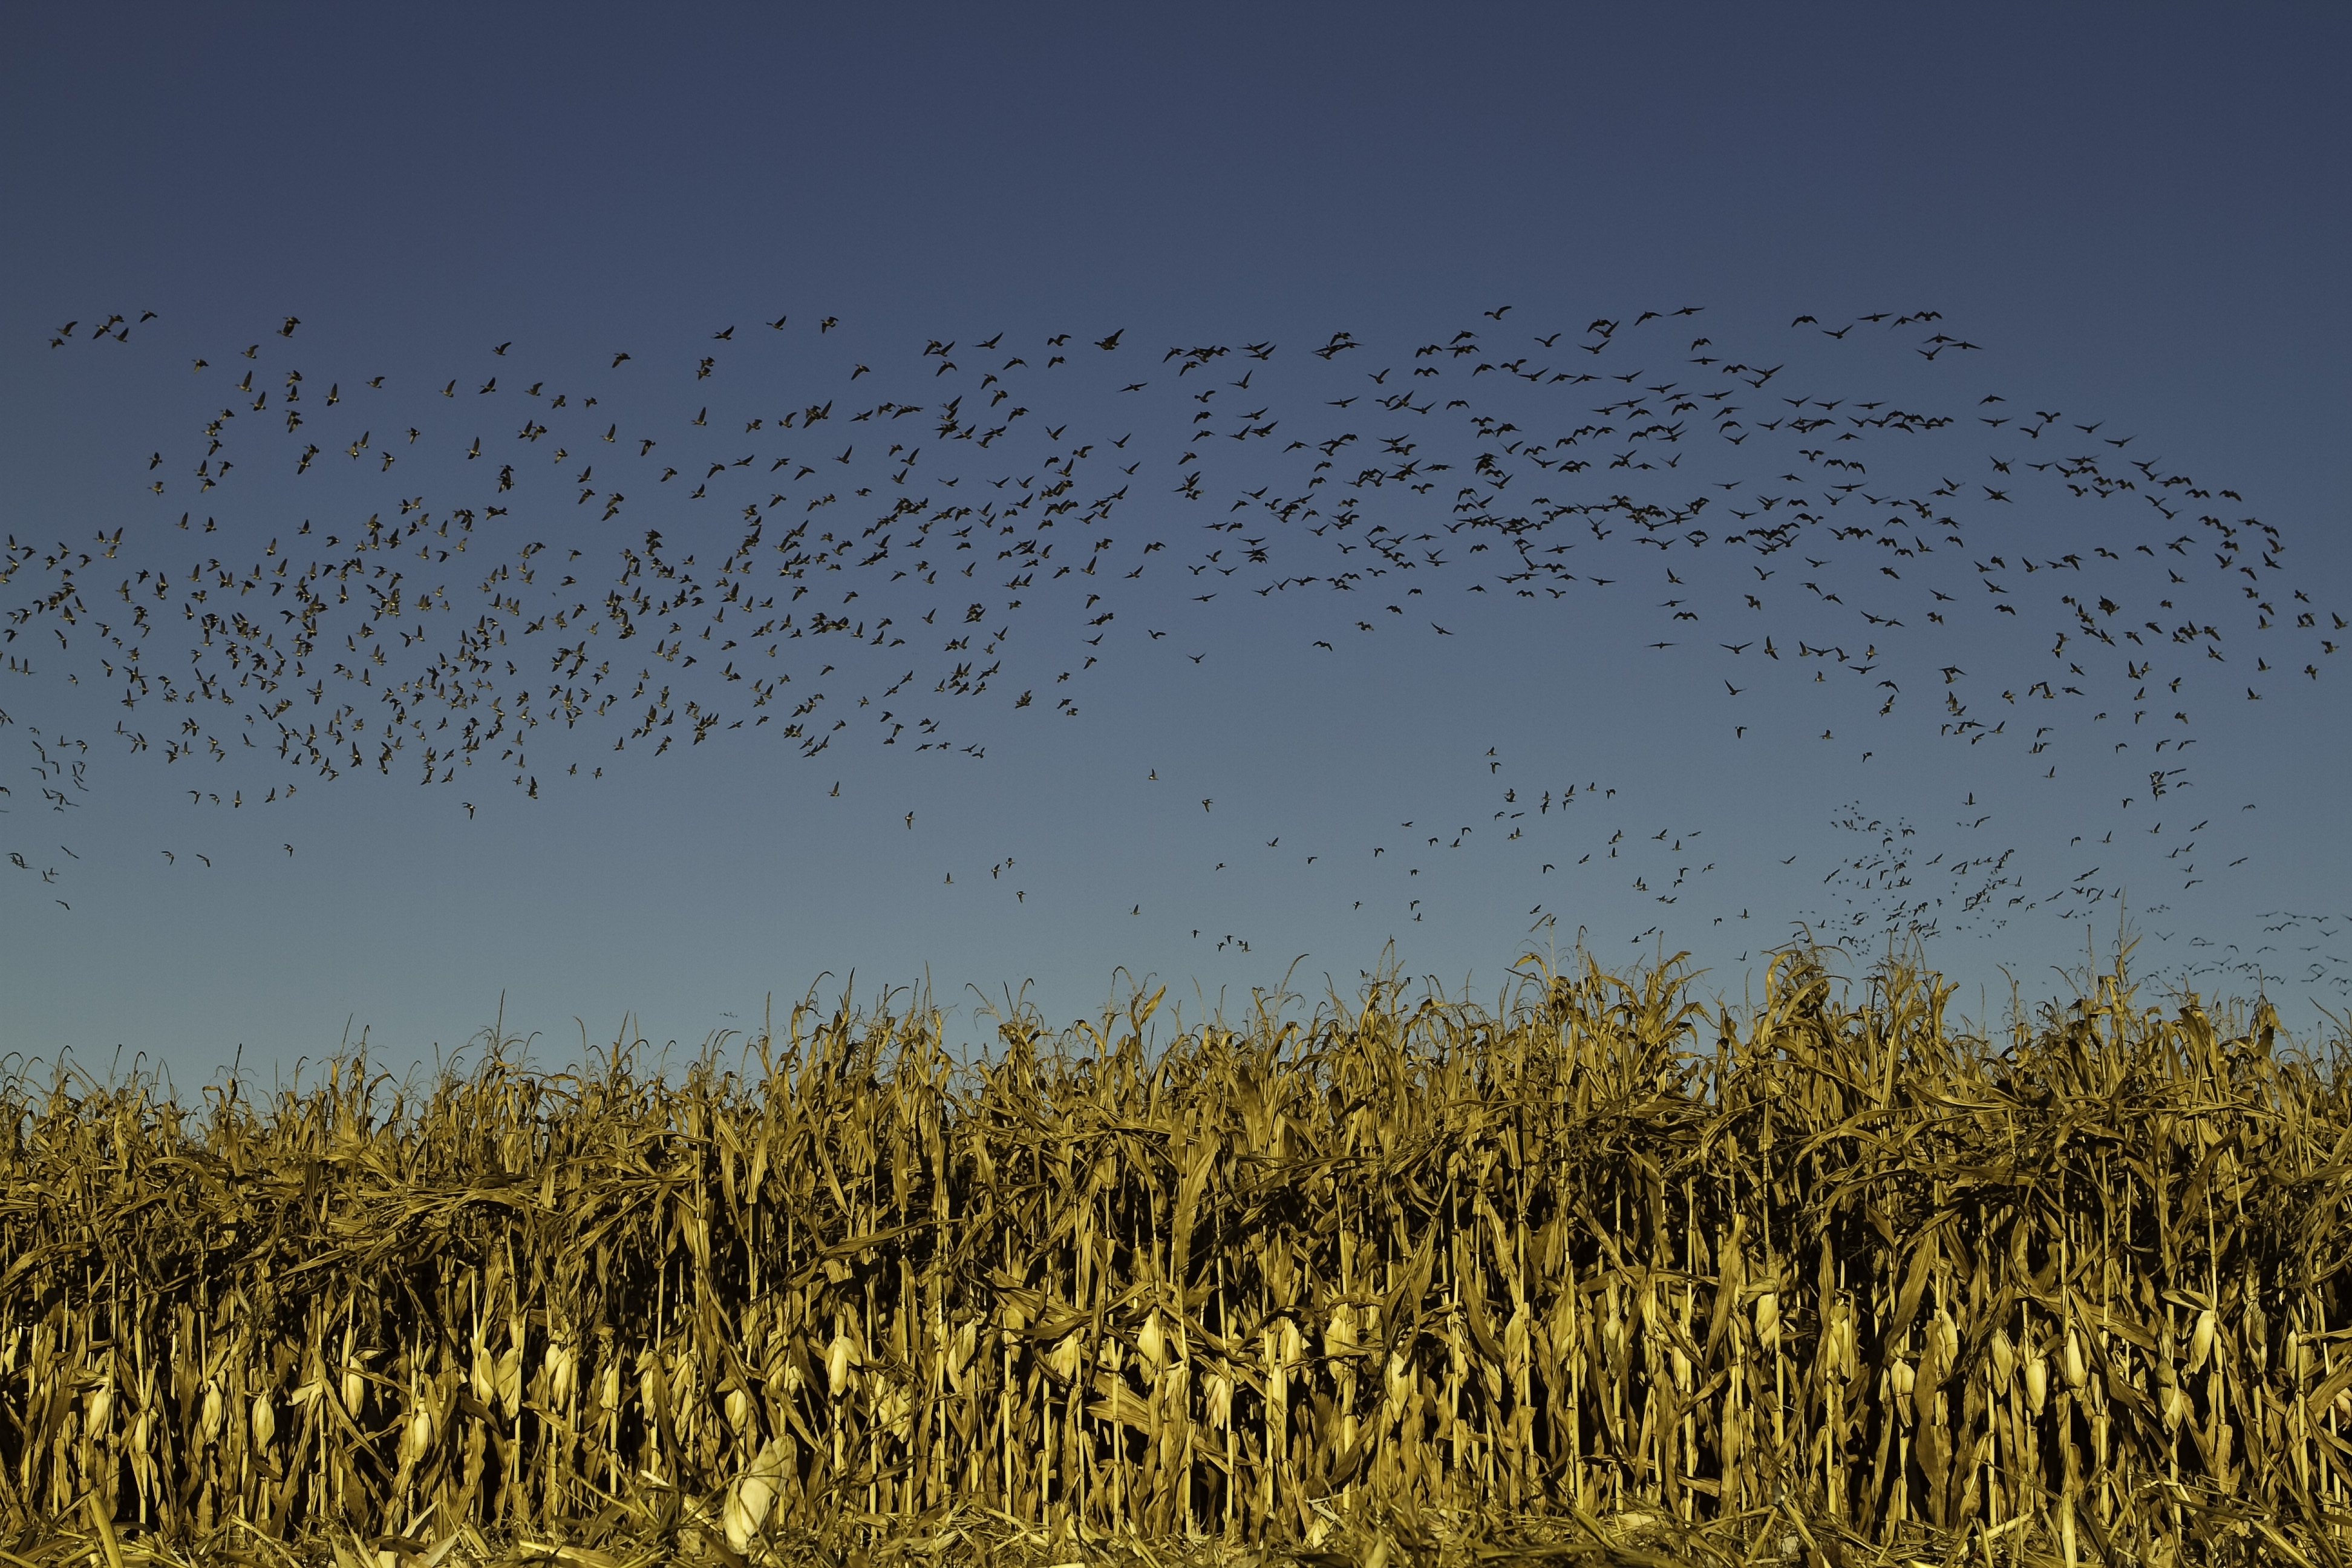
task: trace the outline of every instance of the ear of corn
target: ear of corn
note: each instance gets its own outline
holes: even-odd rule
[[[321,1086],[257,1103],[232,1084],[193,1110],[146,1081],[10,1080],[0,1173],[0,1530],[68,1528],[89,1498],[127,1542],[404,1535],[559,1541],[636,1518],[757,1557],[782,1531],[971,1507],[1058,1542],[1129,1535],[1332,1543],[1343,1520],[1362,1562],[1428,1554],[1432,1520],[1483,1513],[1554,1521],[1581,1542],[1603,1521],[1789,1540],[1846,1563],[1969,1533],[2037,1552],[2084,1538],[2110,1561],[2182,1561],[2259,1523],[2313,1561],[2337,1561],[2352,1411],[2344,1082],[2225,1017],[2139,1007],[2119,976],[1994,1044],[1951,1028],[1935,976],[1893,964],[1851,1004],[1813,954],[1784,956],[1751,1017],[1706,1013],[1675,973],[1540,973],[1492,1013],[1380,980],[1311,1016],[1147,1034],[1156,996],[1062,1036],[1015,1012],[981,1061],[954,1058],[938,1010],[800,1006],[732,1065],[715,1048],[670,1079],[626,1042],[574,1072],[530,1073],[494,1037],[476,1069],[409,1090],[339,1059]]]

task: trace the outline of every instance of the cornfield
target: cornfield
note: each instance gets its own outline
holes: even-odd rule
[[[2120,970],[1987,1037],[1948,1020],[1948,984],[1899,960],[1850,986],[1799,951],[1743,1015],[1701,1005],[1681,970],[1541,969],[1487,1008],[1380,977],[1311,1013],[1263,995],[1246,1018],[1154,1034],[1155,993],[1059,1032],[1016,1005],[978,1060],[960,1060],[926,996],[817,1005],[669,1070],[628,1041],[570,1071],[537,1071],[494,1029],[474,1068],[406,1088],[346,1052],[303,1087],[259,1099],[232,1080],[185,1106],[152,1079],[9,1080],[0,1209],[0,1526],[12,1563],[229,1559],[380,1567],[536,1557],[601,1568],[684,1550],[720,1561],[1165,1561],[1275,1553],[1349,1566],[1570,1558],[1606,1562],[2328,1563],[2352,1553],[2352,1300],[2346,1281],[2352,1080],[2280,1038],[2274,1014],[2142,1005]]]

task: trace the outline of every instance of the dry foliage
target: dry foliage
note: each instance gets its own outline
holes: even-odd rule
[[[751,1562],[1223,1561],[1280,1552],[1329,1568],[1547,1561],[2347,1563],[2352,1376],[2345,1214],[2352,1080],[2279,1046],[2273,1018],[2143,1007],[2118,974],[1991,1043],[1948,1026],[1943,983],[1898,963],[1851,990],[1795,952],[1747,1017],[1706,1011],[1678,973],[1540,972],[1490,1010],[1378,981],[1300,1019],[1264,999],[1250,1019],[1146,1038],[1157,994],[1056,1035],[1016,1010],[986,1059],[959,1064],[927,1002],[796,1008],[783,1028],[666,1076],[629,1047],[572,1072],[534,1072],[494,1033],[478,1068],[406,1092],[341,1058],[315,1087],[259,1100],[232,1083],[185,1107],[146,1079],[0,1083],[0,1521],[18,1563],[234,1558],[367,1568],[531,1557],[603,1568],[680,1550]]]

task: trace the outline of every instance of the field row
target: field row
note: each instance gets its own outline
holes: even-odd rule
[[[36,1533],[98,1511],[125,1538],[190,1550],[230,1529],[283,1539],[619,1539],[701,1525],[712,1549],[759,1560],[781,1539],[851,1521],[980,1509],[1046,1534],[1317,1547],[1339,1537],[1433,1562],[1440,1521],[1472,1513],[1571,1526],[1643,1516],[1693,1553],[1767,1535],[1828,1563],[1944,1546],[2111,1561],[2221,1561],[2277,1550],[2339,1562],[2352,1403],[2342,1080],[2279,1040],[2273,1022],[2143,1007],[2118,977],[1991,1042],[1953,1029],[1936,977],[1893,965],[1851,994],[1801,955],[1783,959],[1752,1017],[1709,1015],[1668,974],[1546,973],[1495,1012],[1379,984],[1299,1019],[1273,1013],[1152,1040],[1153,997],[1058,1036],[1016,1016],[982,1062],[952,1058],[932,1008],[799,1010],[741,1053],[664,1077],[625,1049],[571,1072],[533,1072],[501,1046],[470,1072],[404,1092],[342,1058],[316,1088],[258,1102],[232,1084],[183,1106],[147,1082],[10,1084],[0,1236],[0,1525]]]

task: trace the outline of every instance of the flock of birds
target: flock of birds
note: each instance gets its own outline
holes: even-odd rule
[[[2135,434],[1975,384],[1976,345],[1927,310],[1772,323],[1737,342],[1697,305],[1530,330],[1505,305],[1425,341],[1142,344],[1125,331],[929,342],[866,364],[832,317],[723,325],[704,338],[551,368],[499,342],[427,380],[317,361],[298,321],[173,364],[202,400],[193,428],[138,457],[153,521],[46,543],[9,536],[0,572],[7,670],[105,690],[120,745],[190,770],[193,799],[241,809],[368,768],[441,786],[601,777],[611,753],[669,754],[762,730],[808,760],[853,742],[979,761],[1015,715],[1077,718],[1114,657],[1171,646],[1200,665],[1234,605],[1299,626],[1305,657],[1331,657],[1364,637],[1466,637],[1528,609],[1654,627],[1637,640],[1722,710],[1731,742],[1825,698],[1820,741],[1869,757],[1889,743],[1872,723],[1925,710],[1940,742],[2010,752],[2022,776],[2056,777],[2062,752],[2124,781],[2077,863],[1980,847],[1990,814],[1930,833],[1846,810],[1856,851],[1827,868],[1818,931],[1989,929],[2033,909],[2081,917],[2119,893],[2097,850],[2137,832],[2195,889],[2207,812],[2179,813],[2197,700],[2259,701],[2275,680],[2318,680],[2348,625],[2285,571],[2286,539],[2233,492],[2177,471]],[[1360,847],[1379,873],[1478,839],[1523,846],[1548,874],[1615,868],[1667,919],[1717,866],[1696,829],[1627,825],[1601,781],[1525,778],[1489,751],[1490,800],[1402,823],[1398,841]],[[90,738],[26,731],[42,800],[61,810],[84,782]],[[151,311],[61,324],[50,350],[121,354],[161,335]],[[2279,935],[2313,938],[2307,982],[2349,983],[2338,918],[2280,915]],[[10,849],[11,865],[54,884],[60,873]]]

